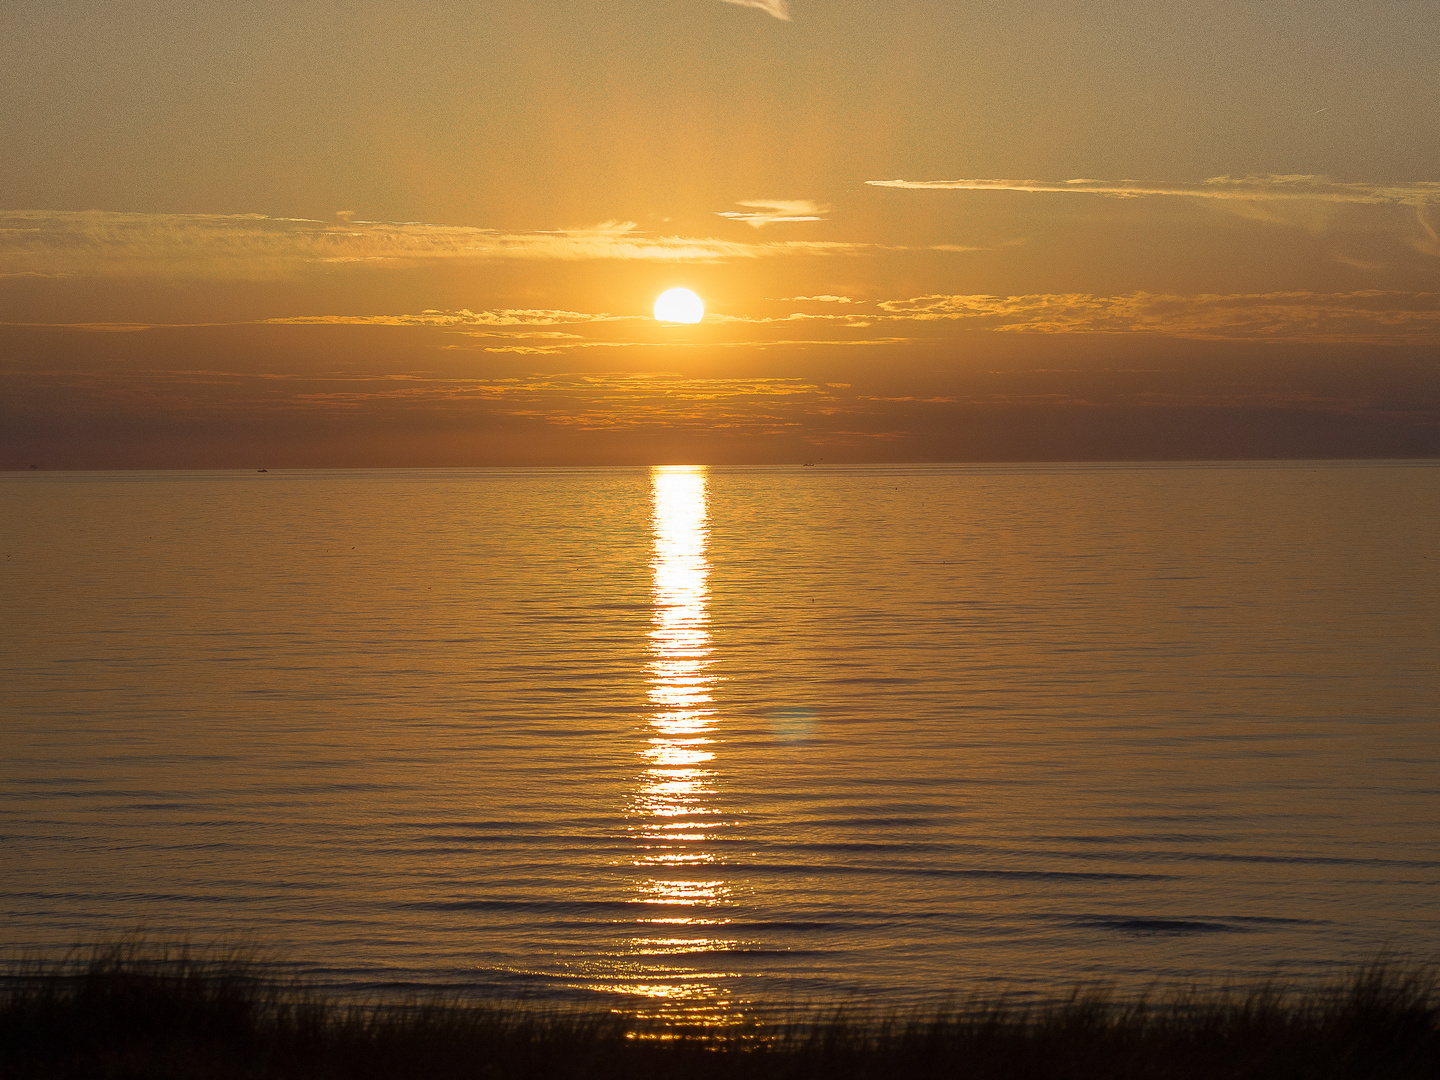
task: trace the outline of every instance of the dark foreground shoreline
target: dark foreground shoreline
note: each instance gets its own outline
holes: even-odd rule
[[[29,962],[9,964],[0,987],[0,1078],[21,1080],[362,1080],[479,1078],[594,1080],[944,1077],[1067,1080],[1142,1078],[1254,1078],[1258,1080],[1440,1077],[1440,984],[1433,969],[1377,961],[1327,990],[1299,996],[1265,988],[1178,994],[1137,1004],[1078,994],[1060,1005],[1028,1006],[978,1000],[924,1015],[798,1014],[788,1023],[765,1027],[648,1029],[622,1014],[549,1007],[524,1002],[480,1003],[455,1000],[387,1000],[359,1006],[327,995],[301,981],[266,978],[267,967],[236,953],[194,952],[119,945],[56,963]]]

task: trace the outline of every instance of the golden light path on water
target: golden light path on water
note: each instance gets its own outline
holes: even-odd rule
[[[712,910],[730,901],[731,888],[721,874],[704,872],[717,856],[705,846],[728,826],[716,804],[716,710],[712,707],[711,638],[709,633],[706,469],[702,466],[660,466],[652,471],[652,617],[649,638],[648,738],[641,754],[644,766],[629,813],[639,842],[637,900],[666,906],[675,911],[644,920],[655,932],[635,939],[635,954],[653,959],[647,980],[643,975],[627,988],[656,1002],[656,1019],[718,1022],[725,1015],[714,981],[725,973],[675,970],[664,965],[661,957],[709,952],[734,946],[734,942],[718,940],[707,929],[725,925]]]

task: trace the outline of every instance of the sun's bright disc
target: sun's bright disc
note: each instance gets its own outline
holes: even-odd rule
[[[687,288],[672,288],[661,294],[656,300],[654,306],[654,318],[660,321],[674,323],[698,323],[704,316],[704,303],[697,294]]]

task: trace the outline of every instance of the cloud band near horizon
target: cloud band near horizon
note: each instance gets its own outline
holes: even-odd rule
[[[692,345],[716,348],[741,346],[899,344],[923,343],[927,338],[894,338],[894,322],[960,324],[972,329],[1011,334],[1146,334],[1195,339],[1329,343],[1414,344],[1440,341],[1440,293],[1358,289],[1351,292],[1287,292],[1177,295],[1141,292],[1110,296],[1085,293],[1044,293],[1003,296],[983,294],[932,294],[873,302],[873,310],[838,313],[795,312],[773,316],[710,314],[711,325],[787,327],[801,322],[834,327],[839,331],[874,331],[860,336],[817,341],[707,339]],[[491,310],[428,310],[417,313],[298,315],[223,324],[95,323],[5,323],[1,325],[88,332],[131,332],[213,326],[356,326],[430,329],[481,337],[566,339],[535,344],[492,346],[487,351],[554,352],[593,345],[646,347],[661,344],[653,341],[617,341],[587,336],[586,325],[651,322],[649,315],[508,308]],[[790,299],[829,305],[840,298],[859,309],[872,303],[824,295]]]

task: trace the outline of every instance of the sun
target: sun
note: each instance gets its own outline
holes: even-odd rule
[[[654,306],[654,318],[659,321],[673,323],[699,323],[704,315],[704,302],[698,295],[689,289],[676,287],[667,290],[656,299]]]

